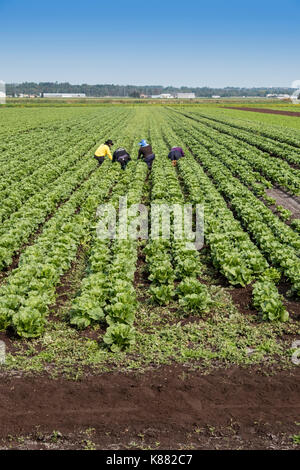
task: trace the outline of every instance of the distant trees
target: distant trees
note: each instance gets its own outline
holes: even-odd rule
[[[67,82],[63,83],[53,82],[41,82],[39,83],[29,82],[18,84],[6,84],[6,90],[8,95],[25,94],[38,95],[42,93],[84,93],[88,96],[99,97],[111,96],[120,97],[130,97],[139,98],[141,94],[148,95],[158,95],[164,93],[189,92],[194,92],[197,97],[202,97],[206,98],[214,95],[218,95],[222,97],[244,96],[249,97],[258,96],[263,97],[270,93],[276,94],[291,93],[295,90],[284,88],[246,88],[232,87],[220,88],[198,87],[187,87],[183,86],[179,88],[169,86],[165,87],[156,85],[152,86],[148,85],[144,86],[125,85],[127,86],[108,84],[90,85],[86,84],[76,85],[72,85]]]
[[[140,98],[140,94],[139,92],[135,90],[135,91],[129,93],[129,97],[136,98]]]

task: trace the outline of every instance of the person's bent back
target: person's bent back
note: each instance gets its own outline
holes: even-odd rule
[[[172,165],[175,166],[176,166],[177,162],[180,158],[184,157],[184,153],[182,148],[180,147],[172,147],[171,151],[169,152],[168,157],[172,162]]]
[[[122,170],[125,170],[126,167],[128,162],[131,160],[130,154],[124,148],[120,147],[121,148],[116,149],[113,155],[113,162],[117,162],[116,161],[120,163]]]
[[[152,147],[149,143],[148,145],[147,141],[144,139],[139,143],[140,147],[138,154],[138,159],[142,158],[143,156],[144,161],[147,165],[150,170],[152,167],[153,160],[155,159],[155,156],[152,149]]]
[[[108,156],[108,157],[111,161],[113,157],[112,157],[110,149],[114,144],[113,144],[112,140],[107,140],[105,143],[100,145],[97,149],[95,153],[94,157],[98,162],[100,166],[104,161],[105,157]]]

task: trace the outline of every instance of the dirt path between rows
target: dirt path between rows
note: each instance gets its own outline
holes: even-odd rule
[[[275,199],[277,204],[282,206],[286,209],[290,210],[292,212],[293,218],[300,218],[300,197],[292,196],[280,189],[276,188],[274,188],[266,190],[267,195]]]
[[[277,114],[286,116],[299,117],[300,117],[300,112],[286,111],[277,110],[273,109],[262,108],[258,108],[238,107],[230,107],[226,106],[225,109],[230,109],[246,111],[262,113],[271,114]]]
[[[109,373],[85,378],[80,381],[54,380],[44,377],[22,377],[2,376],[0,383],[0,449],[12,448],[29,449],[79,449],[88,446],[100,449],[151,448],[174,449],[186,448],[205,449],[223,448],[266,449],[296,448],[291,436],[299,434],[300,408],[300,392],[299,369],[295,365],[291,371],[279,371],[274,375],[263,375],[259,368],[245,369],[234,367],[227,369],[218,369],[207,375],[189,371],[182,364],[159,368],[142,374]]]

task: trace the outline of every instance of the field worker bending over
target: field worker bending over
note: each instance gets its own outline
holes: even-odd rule
[[[96,151],[94,157],[98,162],[100,166],[104,161],[105,157],[108,156],[111,161],[113,158],[111,154],[110,148],[114,145],[112,141],[113,140],[107,140],[105,143],[100,145]]]
[[[152,165],[154,158],[155,160],[155,156],[153,153],[151,145],[147,143],[145,139],[144,139],[139,142],[140,148],[138,154],[138,159],[140,159],[143,155],[144,161],[148,166],[149,170],[151,170]]]
[[[125,170],[126,167],[128,162],[131,160],[130,154],[124,148],[120,147],[121,148],[116,149],[114,153],[113,154],[113,162],[115,162],[116,161],[120,163],[122,170]]]
[[[177,162],[180,158],[184,157],[184,153],[182,148],[180,147],[172,147],[170,153],[169,151],[168,157],[171,161],[173,166],[176,166],[177,164]]]

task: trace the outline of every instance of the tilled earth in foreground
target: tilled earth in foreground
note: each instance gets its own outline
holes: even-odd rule
[[[196,371],[190,371],[182,365],[171,365],[150,370],[142,374],[130,373],[110,373],[88,376],[78,381],[70,381],[63,379],[54,380],[43,376],[12,376],[2,375],[0,386],[0,449],[150,449],[296,449],[300,440],[300,391],[299,370],[297,366],[290,370],[271,372],[256,367],[244,369],[236,367],[215,370],[208,375],[202,375]]]

